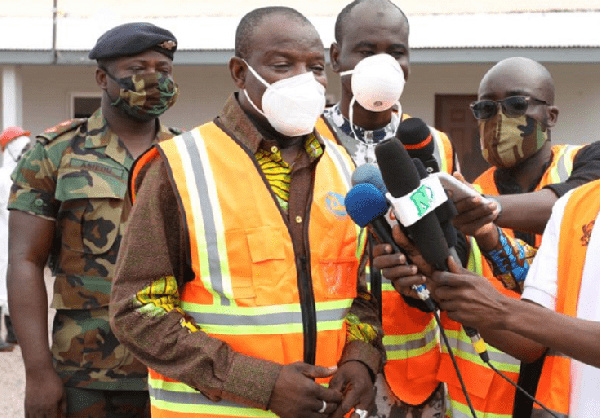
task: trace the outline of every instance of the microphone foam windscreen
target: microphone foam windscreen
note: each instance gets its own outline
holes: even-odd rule
[[[348,193],[345,198],[345,204],[347,212],[353,221],[359,226],[364,227],[380,215],[384,215],[388,209],[388,203],[384,196],[373,184],[364,183],[355,185]]]
[[[427,158],[432,156],[434,151],[434,145],[432,136],[429,128],[424,121],[418,118],[409,118],[400,123],[397,130],[396,136],[403,144],[411,157],[418,158]]]
[[[356,168],[352,175],[351,180],[353,186],[359,184],[371,184],[377,188],[384,196],[387,192],[381,173],[378,167],[374,164],[370,163],[366,163]]]
[[[411,158],[402,144],[397,138],[391,138],[380,142],[376,145],[375,150],[378,165],[381,171],[382,177],[387,188],[393,197],[401,197],[409,193],[415,189],[420,185],[420,178],[418,173]]]

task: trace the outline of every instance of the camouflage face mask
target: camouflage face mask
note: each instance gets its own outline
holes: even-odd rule
[[[524,115],[517,117],[508,117],[499,111],[494,117],[487,119],[478,121],[479,126],[481,146],[484,159],[493,166],[506,168],[513,167],[535,154],[545,143],[548,139],[548,133],[544,125],[531,117]]]
[[[117,79],[107,72],[106,73],[121,86],[119,97],[111,103],[111,105],[122,110],[135,119],[145,121],[153,119],[161,115],[175,103],[179,92],[177,84],[168,76],[162,73],[138,74],[125,78]]]

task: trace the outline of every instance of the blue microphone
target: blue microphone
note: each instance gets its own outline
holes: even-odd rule
[[[356,168],[352,175],[351,180],[352,185],[363,184],[363,183],[370,184],[374,186],[385,196],[387,192],[387,189],[385,185],[379,168],[377,165],[370,163],[366,163]]]
[[[353,221],[358,225],[362,227],[370,226],[375,236],[380,242],[390,244],[394,253],[402,253],[402,251],[393,239],[390,226],[385,216],[389,208],[389,203],[385,197],[373,184],[367,183],[361,183],[354,186],[347,194],[345,200],[345,204],[347,212]],[[426,304],[428,309],[432,311],[436,309],[434,303],[430,297],[429,292],[425,286],[421,285],[413,285],[413,289],[417,291],[420,299]]]

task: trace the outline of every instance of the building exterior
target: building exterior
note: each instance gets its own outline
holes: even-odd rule
[[[111,27],[129,21],[149,21],[172,30],[179,40],[179,49],[175,57],[175,78],[181,89],[179,101],[162,119],[166,124],[189,129],[214,117],[234,87],[226,65],[233,52],[235,26],[243,14],[256,7],[278,4],[294,7],[308,16],[318,29],[327,48],[332,43],[335,16],[349,0],[292,0],[275,2],[264,0],[179,1],[167,2],[133,0],[85,2],[78,0],[55,0],[56,9],[52,9],[50,0],[0,1],[0,60],[2,112],[0,122],[2,126],[21,125],[33,132],[39,132],[66,119],[91,113],[97,105],[100,92],[94,80],[95,63],[86,57],[99,35]],[[448,132],[456,143],[460,156],[468,165],[471,158],[479,156],[476,124],[469,112],[468,104],[476,93],[481,76],[498,60],[512,56],[526,56],[542,62],[552,73],[557,87],[556,102],[561,112],[552,137],[554,143],[582,144],[594,141],[600,129],[600,26],[600,6],[596,0],[506,0],[499,4],[494,0],[469,1],[465,0],[443,1],[395,0],[410,20],[411,74],[401,101],[406,112]],[[332,102],[340,96],[338,76],[329,71],[328,94]]]

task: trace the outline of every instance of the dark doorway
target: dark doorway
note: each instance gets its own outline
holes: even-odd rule
[[[452,141],[458,157],[463,176],[470,182],[471,182],[480,174],[490,166],[483,158],[481,154],[477,121],[473,116],[469,107],[469,104],[477,99],[477,95],[441,95],[435,94],[435,127],[449,135]]]

